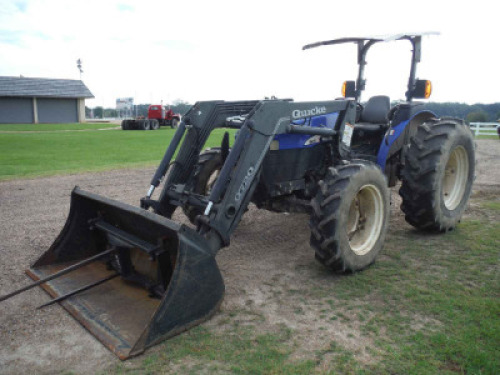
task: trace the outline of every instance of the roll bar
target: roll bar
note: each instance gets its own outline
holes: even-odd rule
[[[405,93],[407,102],[411,102],[413,92],[415,88],[416,80],[416,71],[418,62],[421,60],[421,44],[422,36],[433,35],[439,35],[439,32],[425,32],[421,33],[407,33],[376,37],[350,37],[312,43],[303,46],[303,50],[311,49],[322,46],[349,43],[356,43],[358,48],[358,56],[357,60],[359,66],[358,75],[356,82],[356,90],[355,99],[359,102],[362,91],[365,89],[366,81],[364,77],[364,73],[366,62],[366,55],[371,46],[379,42],[387,42],[401,40],[406,40],[410,41],[413,47],[412,53],[410,75],[408,82],[407,92]]]

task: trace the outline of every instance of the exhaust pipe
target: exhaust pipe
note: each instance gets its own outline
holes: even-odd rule
[[[77,187],[72,191],[70,213],[64,228],[50,248],[26,272],[34,280],[42,280],[64,269],[96,256],[110,248],[116,249],[100,259],[76,268],[71,272],[40,284],[53,298],[61,298],[61,305],[90,332],[122,360],[141,353],[147,348],[203,322],[215,314],[223,299],[225,289],[223,280],[213,254],[205,238],[190,228],[148,211],[84,191]],[[112,269],[122,277],[109,278]]]

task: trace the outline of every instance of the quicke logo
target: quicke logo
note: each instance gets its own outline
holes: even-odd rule
[[[324,106],[316,106],[315,108],[303,110],[294,110],[292,113],[292,117],[296,119],[296,118],[305,117],[323,114],[326,113],[326,107]]]

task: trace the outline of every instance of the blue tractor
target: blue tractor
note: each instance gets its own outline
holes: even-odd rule
[[[251,199],[258,207],[280,212],[304,212],[310,214],[311,244],[319,261],[336,271],[358,271],[372,263],[383,245],[388,222],[389,188],[401,183],[399,192],[406,221],[418,229],[439,232],[451,231],[460,220],[469,199],[474,178],[475,150],[472,133],[464,120],[453,118],[440,118],[434,113],[425,109],[425,104],[413,99],[429,99],[432,90],[431,81],[416,79],[417,65],[420,61],[422,37],[431,33],[401,34],[384,37],[367,37],[345,38],[319,42],[303,46],[304,50],[324,46],[351,43],[357,46],[358,76],[356,81],[345,81],[342,86],[342,97],[336,103],[346,103],[346,110],[331,110],[316,103],[311,103],[312,110],[292,110],[294,102],[285,100],[291,111],[290,122],[284,133],[275,134],[261,166],[260,177]],[[405,41],[412,44],[410,74],[404,101],[393,105],[387,95],[373,96],[363,104],[359,100],[367,82],[364,77],[367,53],[374,44],[393,41]],[[209,191],[225,160],[223,147],[201,153],[194,191],[204,194]],[[185,212],[193,219],[202,212],[188,208]],[[239,117],[242,125],[247,116]]]
[[[406,220],[417,229],[446,233],[457,225],[467,205],[474,177],[475,157],[472,133],[463,120],[438,117],[413,99],[427,99],[431,93],[430,81],[416,79],[416,68],[420,59],[422,34],[402,34],[386,38],[344,38],[306,45],[304,49],[353,42],[357,48],[359,69],[357,80],[344,82],[340,99],[315,102],[271,99],[251,101],[207,101],[195,103],[183,118],[151,182],[148,192],[135,207],[75,188],[72,193],[71,208],[67,223],[54,243],[27,272],[54,297],[85,327],[122,359],[141,353],[146,348],[204,321],[215,313],[223,298],[225,286],[214,256],[221,248],[229,245],[231,236],[252,201],[259,209],[310,214],[310,243],[319,261],[336,272],[357,272],[372,264],[383,246],[389,222],[390,188],[401,182],[400,193]],[[373,96],[362,105],[360,98],[365,86],[364,71],[367,53],[374,44],[395,40],[407,41],[412,45],[411,70],[404,102],[392,105],[388,96]],[[235,128],[237,136],[231,148],[227,131],[219,147],[201,152],[211,132],[217,128]],[[177,223],[171,219],[176,208],[182,208],[193,225]],[[154,190],[164,181],[158,199],[153,199]],[[2,297],[0,301],[18,293]]]

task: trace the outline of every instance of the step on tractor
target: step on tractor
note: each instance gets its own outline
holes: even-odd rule
[[[174,129],[177,128],[181,120],[181,116],[178,112],[177,115],[171,108],[167,109],[162,105],[150,105],[148,108],[148,114],[146,119],[142,118],[132,119],[128,119],[122,120],[121,126],[123,130],[157,130],[161,126],[169,126]]]
[[[472,133],[464,121],[452,118],[440,118],[413,99],[427,99],[431,92],[430,81],[415,78],[423,34],[403,34],[385,38],[343,38],[306,45],[305,50],[322,46],[351,43],[357,47],[359,68],[357,80],[343,82],[341,99],[312,102],[296,102],[292,100],[206,101],[195,103],[182,119],[139,206],[131,206],[75,187],[71,194],[71,208],[66,224],[53,244],[26,272],[36,282],[1,298],[5,299],[38,284],[53,297],[47,304],[58,302],[106,346],[122,359],[141,353],[148,347],[201,323],[215,314],[223,299],[225,286],[215,258],[220,249],[229,245],[231,236],[251,202],[258,208],[278,212],[310,214],[310,243],[317,260],[335,272],[350,273],[361,271],[373,263],[383,246],[389,222],[390,188],[400,182],[401,207],[409,224],[423,231],[446,232],[457,226],[466,207],[474,178],[475,158]],[[362,105],[360,99],[365,86],[364,71],[367,53],[374,44],[397,40],[411,43],[412,49],[410,71],[405,101],[392,105],[388,96],[373,96]],[[201,151],[213,129],[237,128],[232,148],[229,133],[225,134],[219,147]],[[193,225],[177,223],[171,219],[175,210],[181,208]],[[153,194],[163,180],[161,192],[155,200]]]

